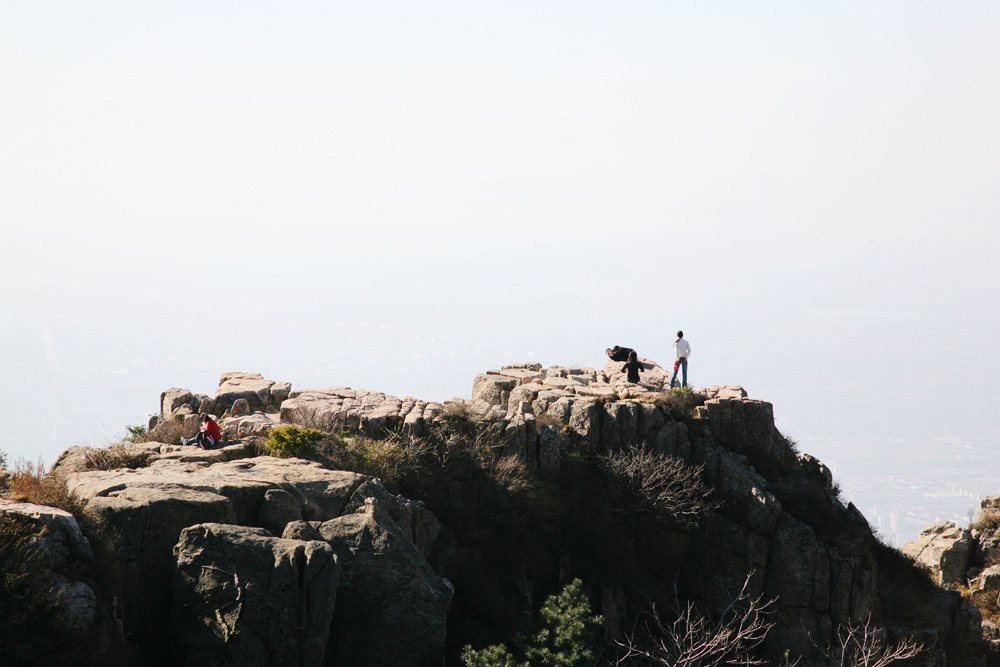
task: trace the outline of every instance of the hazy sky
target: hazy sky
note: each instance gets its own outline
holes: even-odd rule
[[[469,395],[473,374],[512,360],[597,366],[607,345],[625,344],[666,363],[675,329],[685,328],[694,346],[690,371],[695,384],[737,383],[775,404],[781,426],[800,439],[914,437],[947,431],[985,448],[1000,443],[997,339],[999,308],[1000,119],[1000,5],[983,2],[364,2],[5,2],[0,5],[0,403],[9,427],[0,448],[15,456],[53,458],[69,444],[99,443],[155,410],[159,391],[175,384],[211,394],[221,370],[254,370],[301,385],[342,384],[437,399]],[[842,448],[821,453],[836,464]],[[886,456],[888,471],[907,462]]]

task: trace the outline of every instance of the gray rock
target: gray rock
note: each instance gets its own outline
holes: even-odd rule
[[[560,429],[556,426],[547,424],[538,426],[538,464],[541,469],[558,470],[561,459],[561,444]]]
[[[133,471],[94,471],[68,475],[67,486],[121,534],[124,551],[123,569],[130,582],[121,599],[121,613],[127,632],[136,635],[141,644],[160,647],[165,641],[162,620],[169,612],[172,573],[176,565],[172,550],[183,528],[202,523],[255,524],[267,491],[274,489],[287,491],[300,499],[303,519],[325,520],[339,515],[353,492],[366,477],[356,473],[330,470],[317,463],[300,460],[261,457],[206,465],[202,463],[177,460],[158,460],[149,467]]]
[[[66,626],[77,635],[81,635],[90,630],[97,615],[97,599],[94,590],[84,582],[72,580],[62,575],[53,574],[57,589],[65,603],[64,609],[66,622]]]
[[[471,397],[473,401],[482,400],[491,405],[499,405],[506,406],[511,392],[519,383],[518,379],[500,375],[478,374],[474,379]]]
[[[350,389],[345,387],[329,387],[289,392],[289,398],[281,404],[280,417],[282,422],[332,431],[337,431],[345,427],[357,428],[375,435],[398,429],[409,435],[421,435],[426,424],[440,413],[443,407],[440,403],[423,401],[410,397],[402,399],[384,393]]]
[[[271,489],[265,492],[263,502],[258,513],[258,524],[276,535],[281,535],[288,523],[302,520],[303,512],[303,505],[301,497],[280,489]]]
[[[269,412],[276,412],[281,405],[274,402],[278,396],[282,395],[282,391],[287,383],[283,383],[276,396],[272,396],[272,389],[276,383],[274,381],[265,379],[259,373],[231,372],[222,374],[219,385],[215,393],[216,410],[220,413],[231,409],[236,401],[240,399],[246,399],[249,408],[246,412],[260,411]]]
[[[323,666],[340,573],[338,564],[329,546],[323,541],[302,541],[277,538],[258,528],[209,523],[184,528],[174,551],[177,567],[173,588],[175,600],[172,629],[186,665],[206,665],[265,664],[274,667]]]
[[[571,405],[569,426],[591,446],[596,446],[600,437],[599,407],[594,400],[576,400]]]
[[[48,566],[52,569],[61,569],[74,560],[88,562],[93,560],[93,552],[76,519],[71,513],[49,506],[17,502],[0,499],[0,513],[15,516],[21,521],[35,528],[38,536],[33,539],[39,548],[45,553]]]
[[[235,417],[243,415],[249,415],[251,411],[249,401],[245,398],[237,398],[232,404],[231,408],[229,410],[231,415]]]
[[[293,521],[286,525],[281,537],[284,539],[290,539],[306,541],[317,540],[323,540],[318,529],[322,522],[314,521],[309,522],[305,521]]]
[[[169,419],[176,415],[181,408],[185,408],[188,414],[193,413],[196,406],[192,405],[195,399],[191,391],[187,389],[177,388],[171,388],[161,393],[160,399],[161,415],[164,419]]]
[[[358,487],[345,507],[342,514],[351,514],[363,510],[374,500],[380,508],[388,513],[400,528],[411,540],[425,558],[430,556],[441,530],[441,524],[431,511],[427,510],[423,501],[409,499],[389,493],[379,479],[368,479]]]
[[[948,587],[955,587],[965,583],[965,575],[970,563],[972,548],[972,539],[969,531],[957,527],[955,523],[950,521],[938,521],[924,528],[917,540],[905,543],[899,548],[902,553],[911,557],[930,570],[939,584]]]
[[[332,626],[327,664],[345,667],[353,665],[377,665],[385,667],[415,667],[442,663],[443,659],[447,612],[453,592],[450,583],[434,574],[427,562],[391,517],[373,501],[361,512],[327,521],[319,529],[337,556],[343,569]]]
[[[779,519],[766,570],[764,590],[767,596],[779,598],[783,603],[775,612],[776,626],[770,640],[796,654],[808,653],[813,650],[814,642],[824,645],[829,642],[832,623],[829,614],[831,571],[829,554],[810,527],[783,513]]]

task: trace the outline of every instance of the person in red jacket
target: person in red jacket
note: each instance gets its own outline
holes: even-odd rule
[[[181,438],[182,445],[197,444],[203,448],[209,448],[221,441],[221,432],[217,422],[207,413],[202,413],[200,416],[202,422],[199,433],[193,438]]]

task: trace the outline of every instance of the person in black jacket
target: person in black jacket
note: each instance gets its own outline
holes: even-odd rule
[[[622,368],[623,372],[627,371],[627,381],[631,383],[638,383],[640,380],[639,374],[642,370],[642,364],[637,359],[636,351],[630,351],[628,357],[627,363]]]
[[[633,348],[621,347],[617,345],[612,348],[607,348],[606,351],[607,356],[613,361],[628,361],[630,353],[634,352]]]

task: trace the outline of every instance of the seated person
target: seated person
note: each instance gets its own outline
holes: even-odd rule
[[[181,445],[197,444],[204,449],[212,447],[216,444],[221,441],[221,432],[217,422],[207,413],[202,413],[200,416],[202,422],[199,433],[193,438],[181,438]]]
[[[639,374],[642,370],[642,363],[638,362],[636,353],[634,351],[630,351],[627,363],[622,367],[622,371],[628,373],[627,377],[627,381],[631,383],[639,383],[640,379]]]
[[[607,356],[613,361],[627,361],[629,357],[629,354],[634,352],[633,349],[616,345],[612,348],[607,348],[606,351]]]

